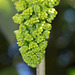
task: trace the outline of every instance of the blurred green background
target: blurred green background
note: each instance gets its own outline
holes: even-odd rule
[[[52,27],[50,38],[47,40],[49,41],[48,46],[46,49],[46,75],[75,75],[75,0],[61,0],[61,1],[59,5],[60,6],[55,7],[58,12],[58,14],[56,18],[55,19],[52,24],[53,28]],[[10,0],[0,0],[0,75],[36,75],[35,73],[35,69],[31,68],[25,63],[24,63],[18,50],[18,47],[16,43],[16,39],[14,34],[14,30],[18,29],[18,25],[13,22],[12,17],[17,11],[16,12],[15,7],[12,1]]]

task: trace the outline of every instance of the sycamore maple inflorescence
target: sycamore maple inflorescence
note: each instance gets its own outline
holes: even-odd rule
[[[28,65],[32,67],[36,67],[37,65],[41,63],[41,61],[45,54],[45,50],[47,46],[47,43],[49,43],[45,40],[49,38],[51,27],[52,29],[51,23],[53,19],[54,21],[55,16],[56,18],[57,12],[53,7],[58,5],[60,1],[61,0],[19,0],[17,1],[15,0],[14,5],[15,3],[16,8],[19,13],[18,13],[14,16],[13,17],[14,22],[20,24],[19,29],[20,30],[15,30],[14,32],[16,35],[17,40],[17,44],[20,46],[19,50],[21,54],[23,59]]]

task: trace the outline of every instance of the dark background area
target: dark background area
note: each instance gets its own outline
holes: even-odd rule
[[[47,40],[49,41],[48,43],[48,47],[46,49],[46,75],[75,75],[75,0],[61,0],[60,4],[58,4],[60,5],[55,7],[58,12],[58,14],[54,21],[52,23],[52,28],[50,36],[51,37]],[[2,0],[2,1],[0,0],[0,75],[35,75],[35,69],[32,68],[26,65],[28,64],[24,63],[18,50],[18,46],[17,46],[15,37],[14,32],[14,30],[18,29],[18,25],[13,23],[12,17],[17,11],[15,9],[14,4],[10,1],[12,0]],[[3,4],[4,2],[4,6]]]

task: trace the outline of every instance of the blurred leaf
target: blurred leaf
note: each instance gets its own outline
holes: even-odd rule
[[[10,13],[11,12],[11,8],[10,1],[8,0],[0,0],[0,10],[3,11]]]
[[[15,67],[11,66],[12,67],[9,67],[1,71],[0,70],[0,75],[18,75],[18,73]]]
[[[75,68],[73,68],[71,69],[68,70],[68,75],[75,75]]]
[[[64,0],[65,2],[75,9],[75,0]]]

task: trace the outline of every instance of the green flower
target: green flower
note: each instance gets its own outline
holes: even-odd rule
[[[38,44],[36,42],[32,41],[29,43],[29,49],[33,48],[38,47]]]
[[[40,43],[39,46],[40,50],[42,51],[43,50],[44,51],[47,46],[47,41],[44,41]]]
[[[38,17],[43,20],[47,18],[48,18],[48,14],[46,12],[42,12],[38,14]]]
[[[24,42],[23,41],[19,41],[17,42],[18,46],[23,46],[24,44]]]
[[[32,15],[33,9],[31,7],[27,9],[22,12],[22,15],[27,15],[25,16],[29,15]]]
[[[51,30],[52,28],[51,24],[47,23],[42,23],[42,25],[43,29],[47,30]]]
[[[20,37],[22,37],[20,31],[19,30],[15,30],[14,32],[16,36],[17,41],[21,41],[19,40],[23,38]]]
[[[29,24],[33,24],[39,22],[39,21],[38,17],[34,17],[36,18],[32,18],[29,20],[27,20],[24,24],[28,26]]]
[[[34,12],[36,13],[40,13],[41,9],[39,5],[34,5]]]
[[[16,36],[18,46],[20,46],[19,50],[21,54],[24,61],[25,62],[30,66],[33,67],[35,67],[42,62],[40,61],[42,60],[44,56],[46,51],[45,50],[47,46],[48,42],[48,41],[45,40],[48,39],[49,39],[50,33],[51,28],[52,30],[52,25],[50,24],[55,17],[56,17],[57,13],[57,12],[53,7],[58,5],[60,0],[17,0],[19,1],[14,0],[17,11],[21,12],[18,15],[18,13],[14,16],[13,17],[14,22],[20,24],[19,29],[14,31],[14,32]]]
[[[28,46],[21,46],[23,47],[19,48],[19,50],[22,55],[26,53],[28,50]]]
[[[26,26],[21,24],[19,27],[19,31],[22,32],[26,30]]]
[[[33,40],[33,37],[29,34],[27,34],[24,39],[24,40],[29,41],[29,42]]]
[[[50,31],[47,30],[43,32],[43,37],[44,35],[45,39],[49,39]]]
[[[22,10],[26,9],[27,6],[25,0],[24,1],[20,0],[14,3],[16,7],[17,11],[24,11]]]
[[[17,13],[14,17],[13,15],[13,19],[15,23],[19,23],[20,24],[24,21],[24,17],[21,15]]]
[[[52,21],[53,19],[54,21],[55,16],[56,18],[57,12],[54,8],[50,8],[49,10],[48,8],[48,12],[49,16],[46,20],[51,23]]]
[[[39,43],[45,40],[45,38],[43,36],[40,36],[36,37],[37,44],[38,43]]]

